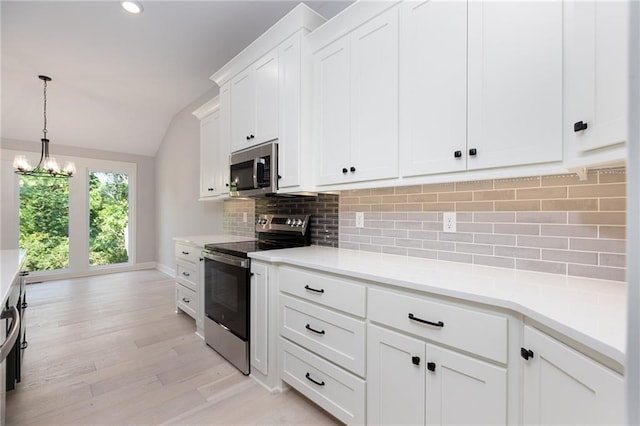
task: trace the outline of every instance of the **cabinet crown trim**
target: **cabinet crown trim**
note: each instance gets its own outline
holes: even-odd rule
[[[220,106],[219,97],[218,95],[212,99],[204,104],[191,113],[195,116],[200,120],[218,110]]]

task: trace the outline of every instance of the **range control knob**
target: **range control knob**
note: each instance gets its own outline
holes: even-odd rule
[[[300,219],[298,219],[296,223],[296,226],[300,227],[301,225],[302,227],[303,221]]]
[[[288,218],[286,221],[287,226],[288,225],[291,225],[291,219]]]

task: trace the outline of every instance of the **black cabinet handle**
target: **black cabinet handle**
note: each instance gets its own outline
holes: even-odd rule
[[[347,168],[342,168],[342,173],[345,174],[349,171],[348,170]]]
[[[252,134],[250,135],[250,139],[254,139],[255,136]]]
[[[27,302],[23,302],[21,306],[22,309],[24,309],[28,308],[28,304]]]
[[[309,286],[310,285],[305,285],[305,287],[304,288],[309,291],[312,291],[318,293],[324,293],[324,289],[315,289]]]
[[[250,140],[250,136],[246,136],[246,139],[247,141]]]
[[[24,350],[28,347],[28,343],[27,341],[23,341],[20,347],[20,349]]]
[[[308,380],[319,386],[325,386],[325,382],[324,381],[320,382],[317,381],[312,378],[311,377],[309,372],[307,372],[305,376]]]
[[[182,272],[183,276],[188,277],[190,276],[190,273],[186,272]]]
[[[435,362],[428,362],[427,365],[427,370],[432,371],[430,372],[435,372],[436,368],[436,366]]]
[[[210,187],[211,188],[207,188],[208,191],[214,191],[214,188]]]
[[[416,365],[416,366],[420,364],[420,357],[416,356],[412,356],[412,364]]]
[[[525,360],[529,360],[529,359],[534,357],[534,354],[532,350],[527,349],[523,347],[521,347],[521,357],[525,359]]]
[[[409,313],[408,316],[409,319],[415,321],[437,327],[444,327],[444,323],[442,321],[434,322],[429,321],[421,319],[416,317],[411,313]]]
[[[582,121],[577,121],[579,122],[574,123],[574,132],[577,132],[582,131],[587,129],[588,125],[588,124]]]
[[[19,273],[19,277],[20,276],[24,277],[29,275],[29,272],[27,271],[22,271]]]
[[[200,262],[204,261],[204,258],[200,257],[199,260]]]
[[[306,324],[305,328],[308,330],[313,332],[317,334],[324,335],[325,333],[324,329],[319,331],[313,328],[308,324]]]
[[[469,155],[472,156],[476,156],[477,154],[477,150],[476,148],[473,148],[469,149]]]
[[[454,152],[454,158],[461,158],[462,156],[462,151],[459,150]]]
[[[185,251],[180,252],[184,255],[189,255],[189,252]]]
[[[186,298],[182,298],[182,301],[186,303],[190,303],[190,300]]]
[[[356,168],[353,166],[350,167],[350,172],[356,172]]]

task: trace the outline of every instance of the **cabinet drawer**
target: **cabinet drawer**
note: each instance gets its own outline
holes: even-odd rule
[[[447,345],[466,351],[506,364],[507,360],[507,318],[501,316],[478,311],[474,309],[450,305],[445,303],[424,298],[376,289],[369,289],[369,316],[370,320]],[[409,319],[409,315],[413,315],[413,319]]]
[[[305,271],[286,267],[281,267],[279,275],[280,290],[307,300],[352,314],[364,318],[366,310],[366,286],[348,280],[335,278],[324,274]]]
[[[365,373],[365,322],[280,294],[280,334],[308,349],[363,377]]]
[[[197,303],[196,293],[193,291],[179,284],[176,284],[176,306],[183,311],[195,319],[196,319]]]
[[[185,244],[179,243],[177,242],[175,245],[175,255],[176,259],[181,260],[195,264],[197,264],[202,250],[199,248]]]
[[[180,263],[177,263],[176,274],[176,278],[179,283],[193,291],[197,291],[197,285],[196,287],[197,279],[197,271],[192,265],[186,266]]]
[[[282,379],[310,399],[343,422],[349,424],[365,424],[365,381],[360,379],[286,340],[282,338]]]

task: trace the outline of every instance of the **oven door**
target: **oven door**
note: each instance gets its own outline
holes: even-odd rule
[[[248,306],[249,300],[250,270],[250,260],[218,253],[203,252],[204,262],[204,273],[205,315],[244,341],[248,341],[249,335]]]

